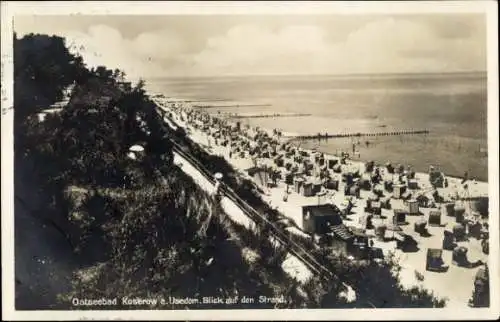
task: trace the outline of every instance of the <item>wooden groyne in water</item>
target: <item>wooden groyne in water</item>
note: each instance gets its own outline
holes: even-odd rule
[[[190,103],[199,102],[227,102],[232,101],[229,99],[199,99],[195,100],[183,100],[182,102]]]
[[[193,107],[198,108],[216,108],[235,107],[269,107],[272,105],[270,104],[235,104],[233,105],[193,105]]]
[[[251,118],[267,118],[286,117],[296,117],[307,116],[311,116],[312,114],[303,113],[299,113],[281,114],[278,113],[274,114],[264,114],[244,115],[226,115],[230,118],[238,119]]]
[[[186,103],[205,102],[228,102],[232,101],[231,99],[217,98],[209,98],[189,99],[181,99],[174,97],[161,97],[161,99],[166,101],[170,103]]]
[[[326,134],[309,135],[295,136],[289,138],[295,140],[308,140],[317,139],[336,138],[359,137],[373,137],[388,136],[407,135],[430,134],[429,130],[413,130],[391,131],[384,132],[366,133],[359,133],[361,132],[353,133],[348,133]]]

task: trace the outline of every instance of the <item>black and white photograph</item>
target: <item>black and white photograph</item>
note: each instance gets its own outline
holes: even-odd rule
[[[109,319],[296,319],[305,318],[330,319],[499,318],[498,95],[498,5],[495,1],[363,2],[139,2],[28,2],[6,1],[2,5],[2,293],[5,318],[13,320],[104,318]]]

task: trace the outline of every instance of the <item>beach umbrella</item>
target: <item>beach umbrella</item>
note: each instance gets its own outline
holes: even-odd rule
[[[221,180],[223,177],[222,173],[218,172],[214,175],[214,178],[217,180]]]
[[[143,147],[140,145],[134,145],[130,147],[129,150],[129,151],[136,152],[142,152],[144,151],[144,147]]]
[[[320,198],[326,195],[327,193],[327,191],[326,190],[322,190],[317,193],[318,199],[318,206],[320,203]]]

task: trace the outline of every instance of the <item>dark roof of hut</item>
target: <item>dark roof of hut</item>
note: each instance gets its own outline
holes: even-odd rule
[[[354,237],[354,234],[343,224],[338,224],[340,225],[335,225],[331,226],[331,230],[334,234],[337,237],[345,241],[350,239]]]
[[[312,216],[322,216],[339,215],[340,217],[340,211],[338,207],[332,204],[323,204],[319,205],[310,205],[302,206],[303,210],[304,211],[308,211],[310,212]]]

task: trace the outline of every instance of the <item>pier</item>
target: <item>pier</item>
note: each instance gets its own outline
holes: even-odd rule
[[[192,103],[197,102],[225,102],[232,101],[229,99],[198,99],[196,100],[189,100],[177,101],[180,102]]]
[[[285,117],[295,117],[310,116],[313,114],[301,113],[296,113],[284,114],[276,113],[274,114],[263,114],[243,115],[234,115],[228,114],[226,115],[230,118],[238,119],[251,118],[266,118]]]
[[[365,133],[359,133],[361,132],[353,133],[347,133],[325,134],[308,135],[294,136],[290,137],[290,139],[295,140],[307,140],[318,139],[337,138],[360,137],[374,137],[387,136],[410,135],[428,134],[431,132],[426,129],[422,130],[412,130],[390,131],[383,132]]]

